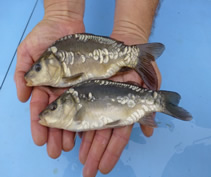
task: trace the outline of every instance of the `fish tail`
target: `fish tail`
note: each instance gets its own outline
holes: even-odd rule
[[[148,43],[144,44],[137,45],[138,49],[139,47],[139,54],[138,58],[139,58],[137,65],[136,65],[135,69],[139,74],[148,88],[153,90],[157,90],[158,88],[158,80],[156,74],[156,73],[151,62],[151,61],[155,61],[163,52],[165,48],[163,44],[159,43]]]
[[[174,92],[164,91],[160,91],[162,95],[162,96],[164,99],[164,108],[162,112],[169,115],[181,120],[188,121],[192,119],[192,117],[190,113],[181,107],[178,106],[179,102],[181,98],[181,97],[178,93]]]

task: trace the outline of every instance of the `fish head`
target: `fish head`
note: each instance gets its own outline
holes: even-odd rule
[[[74,98],[71,94],[67,93],[64,93],[56,100],[47,106],[47,108],[40,113],[39,116],[40,120],[39,121],[40,124],[49,127],[65,129],[71,124],[77,112],[77,106],[75,102]]]
[[[26,73],[24,77],[26,81],[26,85],[29,86],[36,86],[45,85],[56,86],[61,79],[63,73],[61,63],[56,55],[52,52],[46,51],[39,59],[37,62],[36,61],[27,73]]]

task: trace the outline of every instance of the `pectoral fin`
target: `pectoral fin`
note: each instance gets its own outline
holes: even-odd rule
[[[113,126],[117,125],[120,121],[119,119],[114,121],[113,121],[106,124],[106,126]]]
[[[68,77],[64,77],[62,78],[65,83],[73,82],[77,80],[83,76],[85,74],[83,73],[79,73]]]
[[[86,108],[82,107],[78,106],[77,108],[78,110],[78,112],[76,114],[74,118],[74,121],[78,123],[81,123],[83,120],[83,118],[85,114],[85,109]],[[78,108],[78,107],[80,108],[78,109]]]

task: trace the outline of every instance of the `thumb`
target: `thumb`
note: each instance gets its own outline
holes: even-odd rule
[[[29,98],[31,94],[32,88],[26,86],[26,82],[24,78],[25,73],[30,69],[33,63],[32,57],[30,55],[27,50],[26,46],[23,41],[23,43],[18,47],[17,54],[17,60],[15,73],[14,78],[15,84],[16,82],[16,87],[18,99],[22,102],[26,102]]]

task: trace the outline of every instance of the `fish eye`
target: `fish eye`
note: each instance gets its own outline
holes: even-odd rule
[[[52,103],[49,108],[50,108],[51,112],[52,111],[56,110],[57,106],[57,103]]]
[[[35,71],[38,72],[40,71],[42,67],[41,66],[38,62],[34,67]]]

